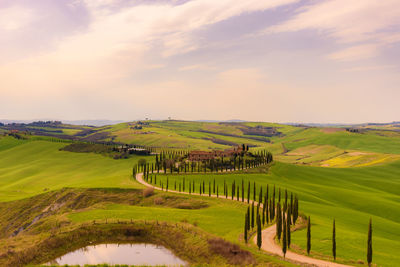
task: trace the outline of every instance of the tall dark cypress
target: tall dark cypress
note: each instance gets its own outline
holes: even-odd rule
[[[215,194],[216,188],[216,184],[215,179],[214,177],[213,186],[213,194]]]
[[[266,222],[268,225],[269,221],[269,205],[267,197],[265,197],[265,201],[264,205],[266,206],[265,208],[266,218]]]
[[[275,204],[275,200],[276,202],[275,197],[276,199],[275,190],[276,192],[275,188],[275,184],[274,187],[273,194],[272,203],[273,201],[271,208],[272,206],[272,212],[271,216],[272,214],[272,219],[276,218],[275,217],[275,212],[276,214],[275,209],[276,205]]]
[[[278,202],[281,202],[281,188],[279,188],[278,193]]]
[[[257,216],[257,245],[260,250],[262,243],[262,236],[261,225],[260,216]]]
[[[294,205],[293,200],[293,194],[291,191],[290,202],[291,214],[293,214],[293,203]]]
[[[294,201],[293,216],[293,224],[295,224],[298,218],[298,199],[296,194]]]
[[[250,206],[249,204],[247,211],[247,222],[248,232],[250,229],[250,223],[251,225],[250,220]]]
[[[244,239],[247,244],[248,238],[248,224],[247,226],[248,220],[248,215],[246,211],[245,218],[244,233]]]
[[[219,198],[219,188],[218,184],[216,190],[217,198]]]
[[[211,182],[209,182],[209,197],[211,197]]]
[[[265,210],[266,206],[267,205],[263,204],[262,215],[262,225],[265,225]]]
[[[287,247],[290,248],[291,240],[291,233],[290,229],[291,221],[291,211],[292,210],[288,209],[286,220],[286,225],[287,223],[286,227],[287,235]]]
[[[269,202],[270,212],[269,210],[270,220],[271,222],[274,218],[273,213],[273,206],[272,199],[270,199]]]
[[[336,237],[335,222],[335,218],[333,221],[332,241],[332,254],[335,261],[336,259]]]
[[[247,195],[247,201],[249,204],[250,198],[250,180],[248,183],[248,188],[247,192],[248,190]]]
[[[262,204],[262,186],[260,186],[259,199],[259,203]]]
[[[287,210],[288,198],[287,189],[285,189],[285,197],[284,208],[284,212],[288,211]]]
[[[367,250],[367,258],[368,266],[370,267],[372,262],[372,257],[373,253],[372,248],[372,220],[371,218],[369,222],[368,233]]]
[[[281,206],[279,202],[277,203],[276,214],[276,231],[278,240],[281,240],[282,226],[282,217]]]
[[[244,202],[244,181],[242,178],[242,193],[241,191],[242,195],[242,202]]]
[[[254,202],[252,202],[251,218],[251,227],[253,230],[254,226]]]
[[[282,223],[283,227],[282,234],[282,251],[284,255],[284,259],[286,254],[287,248],[287,225],[285,217],[285,213],[282,213]]]
[[[311,246],[311,225],[310,216],[308,217],[307,226],[307,252],[308,256],[310,254]]]

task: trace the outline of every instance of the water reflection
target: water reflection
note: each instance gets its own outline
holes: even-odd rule
[[[154,266],[158,265],[177,266],[186,266],[187,264],[176,256],[170,251],[164,247],[151,244],[100,244],[102,245],[90,246],[68,253],[61,257],[49,263],[50,264],[66,265],[64,264],[73,265],[98,264],[102,264],[104,263],[112,265],[118,264],[139,265],[145,265]]]

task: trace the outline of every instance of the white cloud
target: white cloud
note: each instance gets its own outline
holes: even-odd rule
[[[378,52],[378,48],[377,45],[373,44],[368,44],[364,45],[352,46],[328,55],[328,58],[333,60],[340,61],[353,61],[363,59],[371,58],[377,56]]]
[[[180,5],[160,4],[144,4],[122,8],[118,10],[111,8],[119,1],[107,0],[92,1],[86,0],[87,6],[92,20],[87,30],[61,40],[54,51],[46,52],[15,62],[0,65],[0,77],[8,77],[7,81],[3,81],[3,90],[40,91],[61,91],[82,90],[82,88],[103,88],[108,86],[112,87],[137,70],[148,69],[155,65],[153,62],[166,57],[195,49],[199,45],[193,38],[193,31],[244,13],[272,8],[297,1],[298,0],[278,0],[266,1],[252,0],[240,2],[233,0],[193,0]],[[151,54],[152,62],[148,62],[145,54]],[[25,78],[20,78],[21,73]]]
[[[394,27],[400,27],[400,2],[397,0],[356,0],[352,1],[344,0],[331,0],[327,1],[317,1],[310,5],[302,8],[298,10],[298,14],[291,19],[278,25],[266,29],[266,33],[290,32],[310,29],[319,31],[322,34],[333,38],[339,43],[359,46],[363,50],[357,53],[353,47],[329,57],[335,60],[356,60],[378,55],[379,49],[389,44],[400,41],[398,32],[394,31]],[[364,44],[369,44],[369,46],[361,46]]]
[[[394,65],[369,65],[365,66],[355,67],[344,69],[345,72],[361,72],[370,71],[385,70],[389,70],[394,69],[397,67]]]
[[[7,33],[19,30],[30,24],[36,17],[34,13],[31,9],[19,6],[12,6],[5,8],[0,8],[0,33],[7,34]]]

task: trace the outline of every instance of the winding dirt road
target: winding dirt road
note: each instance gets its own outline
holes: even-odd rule
[[[282,248],[275,241],[276,232],[276,228],[275,224],[267,228],[262,231],[262,244],[261,249],[272,254],[277,255],[283,257]],[[323,267],[350,267],[349,265],[345,265],[327,261],[316,259],[303,255],[297,254],[291,251],[287,251],[286,255],[286,259],[296,262],[302,265],[316,266]],[[153,188],[157,190],[162,190],[161,188],[147,183],[143,178],[143,173],[138,173],[136,176],[136,180],[140,183],[148,187]],[[181,192],[173,190],[168,190],[168,192],[183,194],[189,195],[189,192]],[[256,244],[257,237],[255,236],[253,240]],[[192,195],[200,195],[199,193],[192,193]],[[206,194],[201,195],[203,196],[208,196],[207,192]],[[218,197],[215,195],[211,195],[211,197]],[[253,202],[256,204],[258,202]],[[251,203],[254,201],[250,201]]]

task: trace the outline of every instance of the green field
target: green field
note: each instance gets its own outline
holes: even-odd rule
[[[270,137],[270,143],[251,139],[255,136],[246,136],[240,131],[241,124],[236,125],[213,123],[163,121],[151,123],[142,130],[155,133],[143,134],[134,134],[128,123],[99,128],[116,136],[116,140],[136,144],[189,149],[224,149],[230,146],[215,143],[209,138],[215,138],[232,142],[254,145],[251,150],[267,149],[273,152],[276,160],[266,174],[255,171],[229,174],[157,175],[158,182],[162,179],[164,186],[168,175],[169,187],[173,188],[175,181],[196,181],[196,192],[200,182],[205,181],[207,195],[209,182],[216,181],[222,194],[224,179],[228,184],[228,190],[234,179],[240,186],[241,180],[254,182],[265,189],[268,183],[270,192],[274,186],[297,194],[300,201],[300,211],[312,218],[312,251],[314,256],[331,254],[331,233],[332,219],[336,218],[337,244],[337,257],[349,261],[366,260],[367,221],[372,217],[374,255],[373,262],[380,266],[395,266],[400,260],[400,207],[400,140],[397,135],[378,130],[364,133],[352,133],[344,131],[327,132],[320,129],[263,123],[244,123],[252,127],[259,125],[276,127],[283,135]],[[155,157],[133,156],[127,159],[116,160],[101,154],[65,152],[59,149],[69,144],[49,137],[30,136],[26,141],[7,136],[0,138],[0,202],[10,202],[65,188],[114,188],[135,189],[144,187],[132,179],[132,167],[141,157],[151,162]],[[204,199],[210,207],[200,209],[188,210],[155,205],[145,208],[141,206],[110,202],[90,207],[84,210],[68,212],[65,218],[75,224],[94,220],[121,219],[154,220],[191,223],[210,233],[237,243],[243,228],[243,213],[247,205],[204,197],[191,196],[190,199]],[[304,251],[306,234],[304,230],[293,232],[292,240],[295,248]],[[65,133],[76,134],[76,130]]]
[[[48,191],[68,187],[98,188],[105,187],[139,188],[143,187],[132,180],[132,168],[140,157],[134,157],[122,160],[117,160],[104,156],[92,153],[73,153],[58,150],[68,144],[55,142],[41,141],[25,141],[17,140],[11,137],[0,138],[0,201],[7,201],[19,199],[31,196]],[[149,161],[153,160],[153,156],[145,157]]]
[[[229,192],[233,181],[240,185],[242,178],[245,182],[247,193],[247,183],[251,180],[251,188],[256,181],[257,188],[262,185],[265,193],[267,183],[271,192],[274,184],[278,188],[286,189],[297,194],[300,200],[300,210],[307,215],[311,216],[313,225],[312,230],[313,241],[312,246],[313,251],[329,255],[331,250],[331,227],[333,218],[336,218],[337,232],[337,251],[338,257],[348,260],[365,260],[367,229],[369,218],[373,219],[374,233],[374,262],[383,266],[391,266],[400,261],[400,256],[397,252],[400,246],[400,161],[382,166],[359,168],[327,168],[290,165],[292,164],[277,163],[271,168],[269,174],[208,174],[186,175],[184,181],[195,181],[197,186],[200,182],[205,181],[207,196],[209,183],[213,184],[214,178],[219,186],[221,195],[224,181],[228,183]],[[298,231],[293,234],[293,243],[305,250],[306,236],[305,231]],[[168,178],[171,189],[175,182],[182,183],[184,177],[170,174]],[[167,175],[159,175],[157,184],[161,179],[165,187]],[[198,185],[195,189],[198,193]]]

